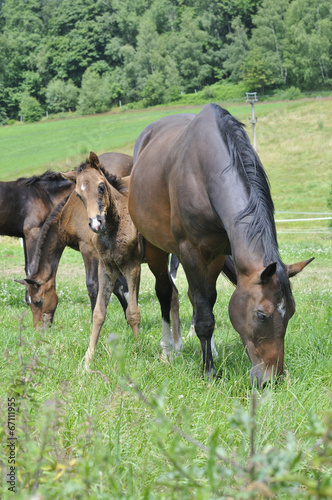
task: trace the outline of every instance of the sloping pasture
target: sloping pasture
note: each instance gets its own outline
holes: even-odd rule
[[[90,373],[83,371],[82,361],[91,331],[91,318],[81,255],[71,250],[66,250],[60,264],[57,281],[59,304],[53,326],[45,331],[34,331],[30,310],[23,303],[24,290],[14,279],[23,277],[23,251],[18,240],[0,236],[0,374],[1,498],[13,498],[7,480],[10,432],[15,432],[15,498],[167,499],[256,498],[332,498],[331,484],[332,303],[331,238],[326,221],[296,223],[277,222],[280,250],[284,262],[291,263],[315,256],[315,260],[292,283],[297,310],[288,327],[285,348],[285,375],[278,385],[258,392],[251,389],[248,376],[249,364],[239,337],[230,324],[227,309],[233,287],[221,276],[218,281],[218,300],[215,308],[218,379],[213,383],[201,379],[201,355],[198,339],[187,339],[192,313],[188,298],[184,273],[180,267],[177,284],[180,294],[180,310],[184,340],[184,353],[166,363],[160,359],[161,319],[152,276],[143,265],[140,298],[142,321],[139,339],[133,339],[116,297],[111,303]],[[258,151],[270,178],[276,210],[284,212],[329,212],[326,204],[331,183],[332,135],[332,100],[261,104],[256,106]],[[135,139],[145,125],[161,116],[183,109],[155,109],[0,129],[0,181],[40,172],[47,168],[60,169],[79,163],[91,149],[98,153],[111,150],[131,153]],[[227,108],[245,123],[251,111],[248,105]],[[8,398],[15,398],[16,409],[14,430],[8,424]],[[296,218],[302,216],[276,213],[276,219]]]

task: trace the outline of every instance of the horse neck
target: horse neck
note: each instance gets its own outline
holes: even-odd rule
[[[44,188],[44,189],[48,196],[53,206],[55,206],[73,190],[73,186],[72,184],[68,184],[68,181],[64,180],[63,183],[61,182],[56,185],[49,185]]]
[[[37,281],[45,282],[52,279],[54,282],[60,259],[66,245],[59,230],[59,221],[60,217],[57,217],[46,230],[42,231],[39,239],[37,245],[31,268],[31,277]]]
[[[209,194],[214,208],[218,214],[226,231],[232,250],[233,259],[239,273],[246,273],[253,271],[274,261],[280,261],[277,242],[275,236],[275,227],[272,226],[271,217],[266,216],[263,206],[261,216],[265,226],[263,230],[260,226],[255,224],[255,214],[249,215],[238,221],[239,214],[247,207],[250,200],[250,195],[241,174],[237,169],[232,167],[226,169],[224,166],[219,169],[219,174],[213,173],[208,181]],[[251,237],[248,237],[248,229],[252,224]]]
[[[106,222],[108,226],[112,228],[118,224],[121,217],[121,214],[123,210],[123,195],[116,190],[111,184],[107,182],[108,197],[109,203],[106,214]]]

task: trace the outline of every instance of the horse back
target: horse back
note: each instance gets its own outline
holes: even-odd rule
[[[132,156],[120,153],[111,152],[109,153],[105,153],[99,156],[99,159],[104,168],[112,174],[120,177],[124,177],[130,175],[133,165],[133,160]]]

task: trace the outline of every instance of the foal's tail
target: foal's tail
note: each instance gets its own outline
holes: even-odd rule
[[[226,256],[225,262],[223,267],[222,272],[231,283],[236,286],[237,284],[237,278],[234,263],[231,257],[230,256]]]

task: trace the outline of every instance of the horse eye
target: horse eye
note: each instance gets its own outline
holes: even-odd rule
[[[267,318],[267,314],[266,316],[264,313],[257,311],[257,316],[259,321],[261,322],[265,322]]]
[[[40,299],[35,301],[34,300],[34,304],[37,306],[40,306],[42,304],[42,300]]]
[[[98,193],[102,195],[103,195],[105,190],[105,186],[104,183],[100,183],[98,186]]]

